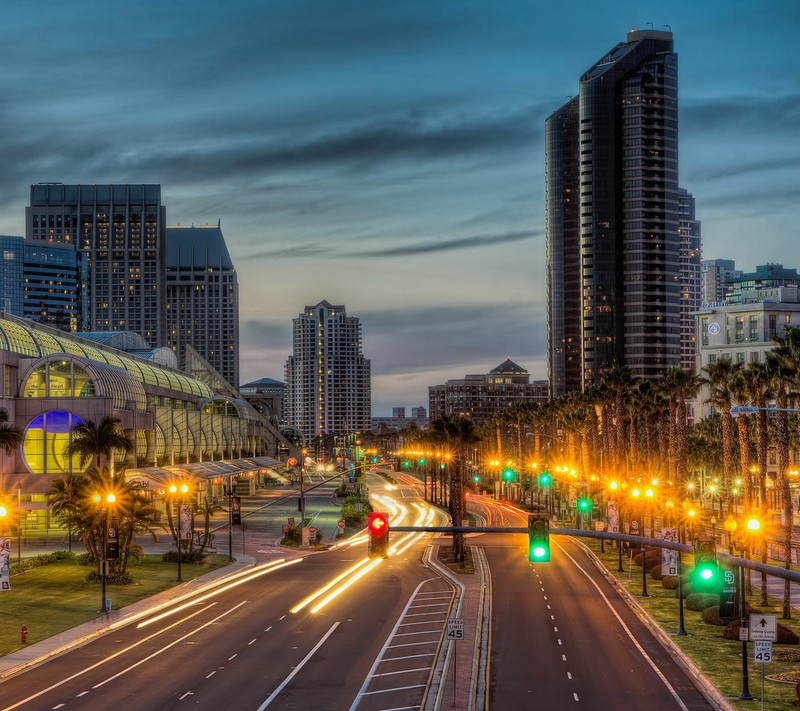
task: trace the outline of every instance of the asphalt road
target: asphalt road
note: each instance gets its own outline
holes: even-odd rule
[[[182,605],[173,605],[4,682],[0,687],[2,709],[73,709],[107,711],[178,709],[347,709],[362,711],[421,703],[454,594],[451,588],[419,563],[424,542],[418,542],[388,558],[365,561],[364,544],[288,559],[286,567],[260,567],[248,572],[234,588],[222,586],[214,596],[192,598]],[[358,572],[373,566],[348,589],[317,612],[311,610],[324,596],[296,612],[290,610],[323,583],[333,580],[361,560],[363,565],[343,578],[345,582],[355,578]]]
[[[686,674],[597,569],[579,542],[568,538],[551,536],[551,562],[532,564],[527,561],[527,537],[522,535],[484,535],[471,542],[484,546],[492,575],[492,617],[490,709],[617,709],[651,711],[662,709],[691,711],[713,708]],[[483,505],[487,518],[515,526],[525,525],[522,517],[500,503]]]

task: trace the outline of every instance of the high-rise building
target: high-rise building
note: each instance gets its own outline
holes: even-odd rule
[[[72,244],[24,240],[22,236],[0,236],[0,250],[2,257],[0,264],[0,310],[66,331],[76,331],[81,320],[79,292],[81,286],[86,280],[85,260]]]
[[[553,397],[597,382],[615,364],[627,366],[635,378],[654,378],[681,362],[681,301],[678,164],[678,74],[672,32],[646,30],[628,32],[627,41],[618,44],[579,79],[579,94],[546,120],[547,232],[549,375]]]
[[[344,305],[332,305],[325,300],[313,306],[308,306],[293,321],[293,355],[287,359],[285,370],[287,390],[286,412],[288,425],[301,433],[307,445],[326,435],[341,435],[371,429],[371,363],[362,353],[362,337],[360,319],[347,315]]]
[[[695,313],[702,305],[701,267],[702,260],[701,225],[695,214],[695,196],[681,188],[679,192],[679,231],[681,239],[680,260],[680,279],[681,367],[690,371],[694,371],[697,347],[696,320]]]
[[[238,388],[239,377],[238,280],[237,274],[227,249],[220,225],[213,226],[167,227],[166,232],[166,344],[176,352],[181,368],[185,363],[185,346],[190,344],[233,388]]]
[[[728,286],[730,281],[742,275],[741,271],[735,269],[735,261],[727,259],[712,259],[701,261],[701,302],[706,305],[724,302],[727,298]]]
[[[165,289],[164,264],[166,209],[161,205],[161,185],[66,185],[59,183],[42,183],[31,186],[30,206],[26,208],[26,241],[33,243],[61,243],[74,246],[86,263],[86,281],[81,285],[78,315],[86,314],[86,320],[77,324],[80,331],[132,331],[139,334],[153,347],[165,345]]]

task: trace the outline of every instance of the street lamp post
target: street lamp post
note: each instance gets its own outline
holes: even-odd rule
[[[173,505],[175,497],[179,493],[181,494],[177,509],[176,544],[177,542],[177,577],[176,582],[182,582],[182,536],[183,532],[182,527],[181,504],[185,495],[188,491],[188,485],[184,483],[179,485],[171,484],[168,489],[171,496],[170,503],[171,510],[174,510]]]
[[[228,498],[229,508],[228,506],[229,516],[228,526],[229,540],[229,561],[233,561],[232,550],[232,536],[233,514],[232,506],[235,493],[235,488],[231,481],[228,485],[223,485],[223,494]]]
[[[300,453],[300,498],[299,507],[300,511],[301,539],[301,545],[302,543],[302,538],[303,530],[305,527],[305,502],[304,479],[304,468],[306,455],[308,451],[307,449],[303,448]]]
[[[642,536],[641,550],[642,560],[642,588],[641,597],[649,597],[647,590],[646,550],[644,540],[644,531],[645,515],[644,506],[643,504],[640,511],[641,529],[640,535]],[[641,494],[639,488],[632,490],[631,495],[637,503]],[[648,489],[646,495],[652,496],[652,490]]]
[[[93,501],[100,506],[101,518],[101,527],[100,566],[101,588],[101,612],[108,612],[109,607],[107,603],[106,592],[108,568],[107,549],[108,524],[109,506],[115,502],[117,497],[112,493],[107,493],[104,499],[100,494],[93,495]]]

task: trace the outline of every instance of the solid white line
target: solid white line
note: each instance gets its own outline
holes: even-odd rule
[[[424,657],[428,657],[435,656],[435,653],[423,653],[425,654],[408,655],[400,657],[387,658],[382,661],[386,662],[391,662],[409,659]]]
[[[258,707],[257,711],[264,711],[271,703],[290,682],[294,677],[302,668],[335,630],[341,623],[337,621],[311,650],[306,656],[262,704]]]
[[[639,643],[638,641],[611,604],[609,600],[597,583],[565,549],[561,544],[555,543],[561,550],[587,578],[593,584],[628,636],[676,701],[683,711],[689,711],[680,697],[661,671]]]
[[[181,637],[177,639],[150,655],[141,659],[135,663],[99,683],[95,685],[91,688],[96,689],[115,679],[120,677],[176,645],[193,636],[205,628],[214,624],[219,620],[246,604],[249,601],[243,601],[233,607]]]
[[[375,674],[373,678],[389,676],[403,674],[411,673],[415,673],[421,671],[429,671],[431,667],[424,667],[422,668],[408,669],[382,673]]]

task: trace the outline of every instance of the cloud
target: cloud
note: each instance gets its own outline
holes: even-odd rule
[[[682,101],[680,105],[681,119],[681,135],[685,136],[699,132],[705,133],[710,132],[716,135],[734,133],[739,138],[746,136],[751,139],[755,136],[769,137],[776,133],[796,136],[800,126],[800,94],[768,95],[747,95],[739,94],[713,98],[692,98]]]
[[[505,233],[476,235],[449,240],[436,242],[419,243],[403,246],[391,247],[372,250],[359,250],[358,255],[369,258],[399,256],[468,249],[471,248],[504,244],[523,240],[542,235],[541,231],[521,231]]]

